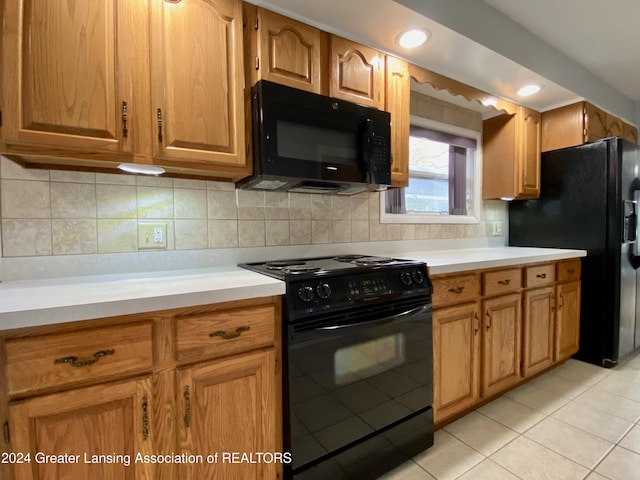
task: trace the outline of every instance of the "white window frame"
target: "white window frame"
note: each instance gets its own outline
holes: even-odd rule
[[[440,122],[422,117],[411,115],[410,120],[412,125],[475,139],[477,144],[471,174],[471,178],[467,178],[472,194],[472,205],[467,215],[447,215],[425,212],[411,212],[400,214],[385,213],[385,198],[386,192],[380,192],[380,223],[418,224],[476,224],[480,223],[482,180],[482,132],[472,130]]]

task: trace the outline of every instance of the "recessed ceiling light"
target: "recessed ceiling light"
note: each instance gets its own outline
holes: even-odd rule
[[[423,44],[428,40],[430,36],[430,31],[423,29],[411,29],[399,35],[398,40],[399,45],[404,48],[415,48]]]
[[[159,175],[165,173],[165,169],[161,167],[157,166],[143,164],[123,163],[117,167],[121,170],[130,173],[150,175]]]
[[[531,84],[532,85],[527,85],[521,88],[516,93],[520,96],[528,96],[539,92],[541,88],[539,85]]]

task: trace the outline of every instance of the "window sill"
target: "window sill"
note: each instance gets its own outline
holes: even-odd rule
[[[389,214],[381,210],[380,217],[380,223],[401,224],[476,224],[480,223],[478,218],[472,215],[447,215],[427,214],[417,213],[395,214]]]

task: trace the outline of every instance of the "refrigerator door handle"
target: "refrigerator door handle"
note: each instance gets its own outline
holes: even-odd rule
[[[637,231],[637,202],[634,200],[624,200],[623,203],[624,220],[623,233],[623,243],[627,244],[632,243],[636,243],[637,234],[636,229]],[[638,190],[634,192],[634,197],[638,194]],[[634,246],[634,254],[637,254]]]

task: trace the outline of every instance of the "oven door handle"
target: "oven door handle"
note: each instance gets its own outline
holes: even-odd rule
[[[395,322],[402,322],[409,321],[423,317],[431,323],[431,303],[425,303],[424,305],[414,308],[371,320],[356,322],[345,324],[330,324],[323,326],[318,326],[306,329],[302,328],[289,331],[290,338],[289,339],[290,344],[298,344],[314,339],[319,340],[322,338],[347,335],[350,331],[369,328],[381,325],[389,324]]]
[[[317,330],[328,331],[333,331],[357,327],[367,327],[385,324],[395,321],[409,320],[415,317],[422,316],[427,311],[431,310],[431,304],[428,304],[389,316],[383,318],[361,322],[357,322],[343,325],[334,325],[316,328]]]

